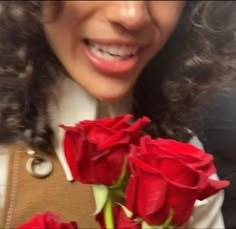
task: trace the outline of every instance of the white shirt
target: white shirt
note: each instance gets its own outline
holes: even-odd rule
[[[61,124],[72,126],[81,121],[86,119],[89,120],[94,120],[98,116],[97,112],[99,103],[96,98],[93,97],[79,85],[69,78],[65,77],[58,83],[55,95],[49,103],[48,111],[50,119],[51,127],[53,129],[55,136],[54,142],[55,148],[58,158],[61,163],[65,173],[65,179],[69,180],[73,180],[69,167],[66,161],[63,149],[63,142],[64,130],[58,126]],[[224,228],[223,218],[220,210],[223,203],[224,192],[222,191],[202,201],[197,200],[195,204],[194,211],[188,223],[183,228],[200,229],[212,228],[219,229]],[[108,116],[112,116],[129,113],[131,112],[131,102],[132,98],[129,94],[126,98],[116,102],[104,104],[107,109]],[[8,159],[6,147],[2,146],[0,150],[0,209],[3,205],[3,197],[6,186],[6,183]],[[196,136],[190,140],[190,143],[200,148],[204,148]],[[218,179],[217,175],[215,173],[211,178]]]
[[[6,186],[7,172],[8,160],[7,149],[4,145],[0,146],[0,177],[0,209],[3,205],[4,199],[4,193]]]

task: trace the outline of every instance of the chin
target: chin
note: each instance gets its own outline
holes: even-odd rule
[[[84,80],[80,80],[76,79],[76,81],[80,83],[80,85],[94,97],[102,101],[113,102],[121,100],[123,98],[132,91],[133,86],[135,82],[135,77],[130,78],[126,77],[123,79],[118,79],[113,77],[107,76],[98,77],[94,73],[93,77],[85,77],[86,81]]]
[[[100,95],[95,97],[97,98],[97,99],[104,102],[115,102],[120,100],[126,95]]]
[[[97,98],[101,101],[110,103],[118,101],[123,97],[99,97],[101,98]]]
[[[103,93],[99,92],[101,93],[97,92],[99,93],[92,93],[92,95],[98,99],[98,100],[106,102],[115,102],[120,100],[125,97],[128,93],[128,91],[116,92],[117,93],[112,92],[114,93],[107,93],[107,91]]]

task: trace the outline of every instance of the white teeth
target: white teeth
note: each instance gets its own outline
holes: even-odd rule
[[[98,57],[108,61],[116,61],[124,59],[125,58],[122,58],[118,56],[114,56],[110,54],[99,50],[93,46],[89,46],[90,49],[92,53],[93,53]]]
[[[100,44],[90,43],[89,46],[90,50],[97,53],[94,54],[104,55],[103,54],[109,59],[111,57],[118,57],[119,59],[123,58],[127,58],[133,55],[136,55],[138,51],[139,48],[138,47],[134,47],[121,45],[104,45]],[[106,55],[107,54],[109,55]]]
[[[103,57],[102,52],[98,51],[94,46],[90,46],[90,50],[96,55],[101,58]]]

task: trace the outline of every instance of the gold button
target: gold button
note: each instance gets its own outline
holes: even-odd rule
[[[53,169],[52,163],[50,159],[47,157],[43,155],[40,155],[36,154],[38,155],[33,155],[33,157],[31,157],[27,160],[26,165],[26,169],[33,177],[40,178],[45,178],[50,175]]]

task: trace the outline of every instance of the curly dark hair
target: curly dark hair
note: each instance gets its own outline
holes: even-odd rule
[[[165,46],[146,67],[136,83],[134,90],[133,113],[135,117],[148,116],[152,121],[147,130],[152,136],[176,139],[182,141],[187,141],[189,137],[188,128],[194,129],[193,122],[199,109],[208,94],[219,88],[223,88],[229,81],[234,79],[236,75],[235,67],[236,55],[236,1],[187,1],[185,9],[175,31]],[[47,151],[52,150],[52,131],[49,126],[47,110],[47,98],[52,94],[55,81],[59,73],[64,70],[52,51],[43,32],[41,16],[41,1],[0,1],[0,8],[0,128],[0,142],[23,140],[35,148]],[[55,8],[55,20],[63,6],[63,1],[52,1]]]

